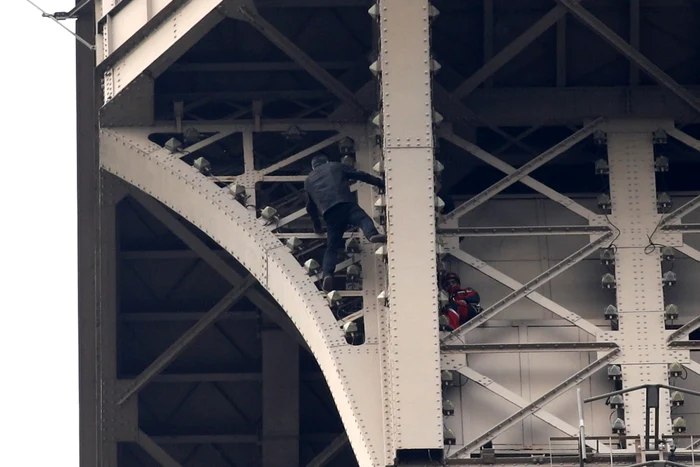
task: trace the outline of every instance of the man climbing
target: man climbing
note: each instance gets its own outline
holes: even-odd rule
[[[386,243],[386,235],[379,234],[371,217],[359,207],[350,189],[349,182],[356,180],[370,184],[384,190],[385,185],[383,180],[338,162],[331,162],[326,155],[316,155],[312,160],[312,171],[308,176],[305,182],[305,189],[307,193],[307,202],[306,209],[312,220],[315,233],[322,233],[319,210],[327,225],[327,248],[324,255],[322,267],[322,287],[324,291],[329,292],[333,290],[333,276],[337,262],[338,251],[344,247],[343,235],[349,225],[359,226],[368,240],[372,243]]]

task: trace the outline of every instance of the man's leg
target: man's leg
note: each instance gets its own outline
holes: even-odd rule
[[[328,230],[327,237],[327,246],[324,254],[322,268],[322,289],[327,292],[333,291],[333,277],[337,263],[339,250],[344,247],[343,237],[347,223],[347,211],[341,207],[334,207],[331,211],[327,212],[325,218]]]
[[[359,226],[368,240],[373,243],[382,243],[386,242],[386,235],[379,234],[371,217],[361,208],[357,205],[353,204],[349,212],[348,223]]]

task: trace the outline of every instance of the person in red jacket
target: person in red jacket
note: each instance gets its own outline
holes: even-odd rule
[[[449,295],[449,303],[441,311],[441,313],[447,315],[451,326],[453,330],[472,319],[481,312],[480,301],[480,296],[475,290],[469,287],[462,288],[460,277],[454,273],[450,272],[445,275],[443,282],[443,288]]]

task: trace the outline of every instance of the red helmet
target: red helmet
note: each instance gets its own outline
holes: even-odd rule
[[[455,291],[461,289],[461,281],[458,275],[452,272],[448,272],[444,277],[442,286],[444,290],[451,294]]]

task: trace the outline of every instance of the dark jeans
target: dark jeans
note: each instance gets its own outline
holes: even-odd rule
[[[327,247],[324,255],[322,267],[323,277],[333,275],[337,263],[338,251],[344,249],[344,242],[343,237],[348,225],[359,226],[363,232],[367,239],[378,234],[377,230],[371,217],[361,208],[355,203],[341,203],[334,206],[323,214],[324,219],[327,225]]]

